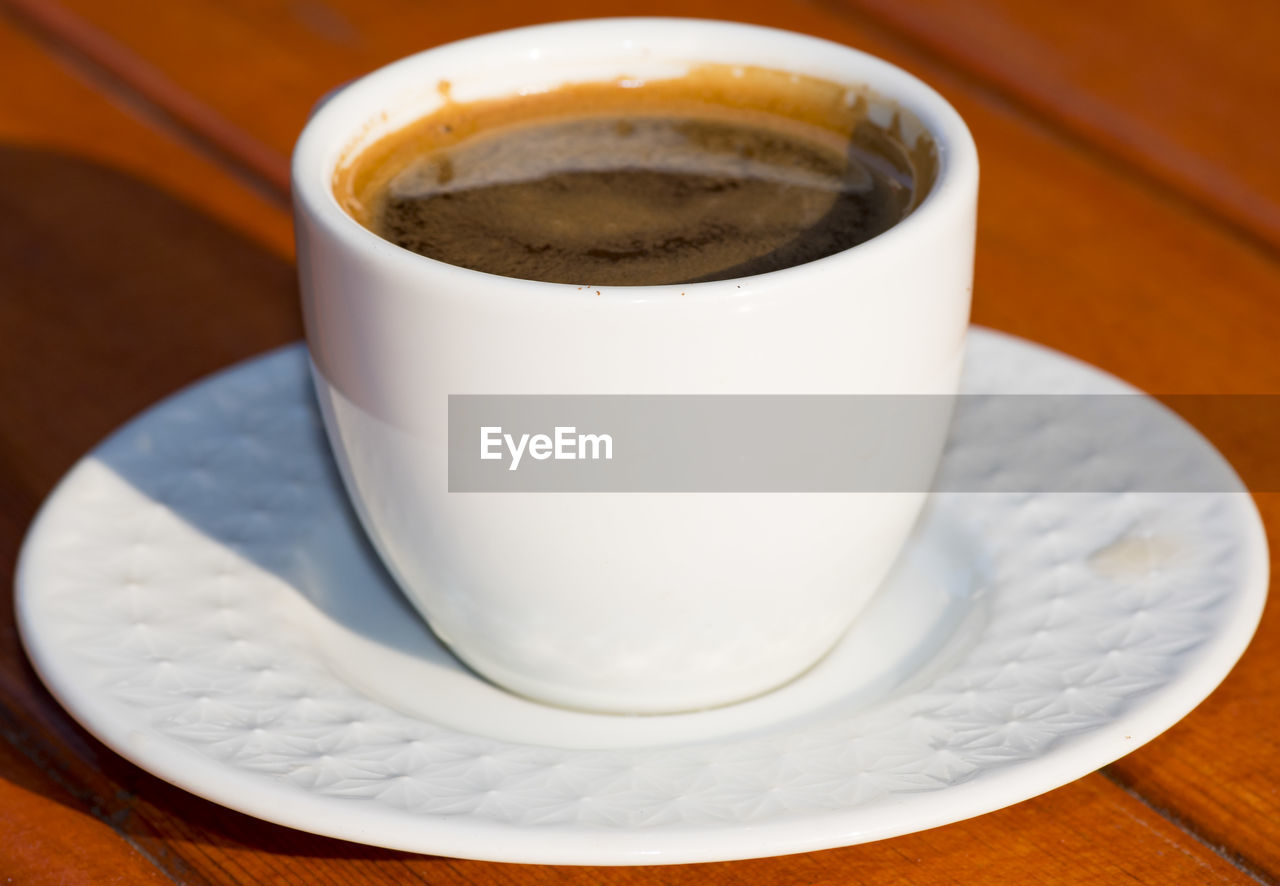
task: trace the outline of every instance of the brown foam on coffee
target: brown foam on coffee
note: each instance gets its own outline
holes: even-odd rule
[[[447,101],[441,109],[378,141],[339,170],[334,189],[346,209],[366,227],[404,248],[453,264],[507,276],[564,283],[625,285],[692,282],[743,276],[801,264],[834,253],[882,233],[910,212],[933,179],[932,144],[903,145],[896,133],[869,123],[865,94],[832,83],[772,71],[706,65],[684,77],[638,84],[631,81],[577,84],[538,94],[462,104]]]

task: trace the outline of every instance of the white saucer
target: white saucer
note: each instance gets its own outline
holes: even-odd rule
[[[434,641],[373,559],[345,504],[312,403],[303,348],[294,346],[233,368],[174,396],[129,424],[79,463],[49,498],[28,537],[19,563],[17,605],[23,641],[44,682],[85,728],[137,765],[198,795],[255,816],[309,831],[403,850],[502,861],[598,864],[691,862],[766,856],[845,845],[907,833],[993,810],[1076,779],[1151,739],[1187,713],[1221,681],[1248,643],[1266,598],[1268,551],[1260,521],[1248,493],[939,494],[886,588],[841,646],[816,669],[775,693],[737,706],[670,717],[613,717],[557,710],[510,696],[470,674]],[[1057,353],[986,330],[970,334],[966,392],[1133,393],[1125,384]],[[1006,470],[999,452],[983,450],[980,427],[958,427],[946,458],[988,472]],[[1195,434],[1166,414],[1155,434]],[[1218,453],[1197,437],[1198,458],[1218,462]]]

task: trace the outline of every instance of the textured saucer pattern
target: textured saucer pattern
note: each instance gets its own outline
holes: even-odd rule
[[[732,739],[683,745],[590,751],[518,744],[452,730],[373,701],[341,678],[317,652],[303,587],[313,563],[302,555],[317,515],[347,512],[310,395],[305,350],[296,346],[229,370],[165,402],[120,431],[77,466],[48,503],[29,537],[19,569],[19,611],[24,641],[43,679],[88,728],[119,752],[175,783],[234,808],[317,832],[404,849],[507,860],[617,863],[704,860],[800,851],[892,835],[997,808],[1085,774],[1161,732],[1198,703],[1227,672],[1254,630],[1265,591],[1265,543],[1247,494],[954,494],[944,497],[985,563],[984,621],[973,640],[869,709],[831,707]],[[1061,356],[1000,336],[975,331],[971,337],[967,391],[1128,391],[1120,384]],[[999,453],[982,453],[979,427],[958,429],[949,454],[1000,471]]]

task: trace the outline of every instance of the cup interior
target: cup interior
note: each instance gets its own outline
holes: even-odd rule
[[[638,82],[679,78],[701,65],[747,66],[817,78],[847,86],[849,101],[864,102],[867,121],[894,134],[908,150],[927,143],[931,157],[928,182],[917,198],[913,215],[921,213],[945,191],[958,166],[977,165],[970,137],[958,115],[935,91],[908,73],[880,59],[842,45],[804,35],[738,23],[674,19],[603,19],[544,25],[487,35],[431,49],[387,66],[341,89],[318,109],[304,131],[295,154],[295,186],[304,200],[323,213],[342,216],[334,224],[354,224],[334,194],[335,173],[379,140],[451,102],[462,103],[548,91],[570,84],[607,81]]]

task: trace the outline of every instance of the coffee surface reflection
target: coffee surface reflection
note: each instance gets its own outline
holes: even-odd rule
[[[885,232],[910,212],[928,181],[930,153],[917,144],[908,149],[891,129],[874,126],[866,118],[864,97],[836,84],[770,72],[705,66],[686,77],[640,85],[619,82],[570,85],[547,93],[465,104],[448,101],[437,111],[376,142],[341,169],[334,187],[350,214],[378,235],[413,252],[466,268],[518,278],[585,285],[635,285],[686,283],[748,276],[806,263],[836,253]]]

